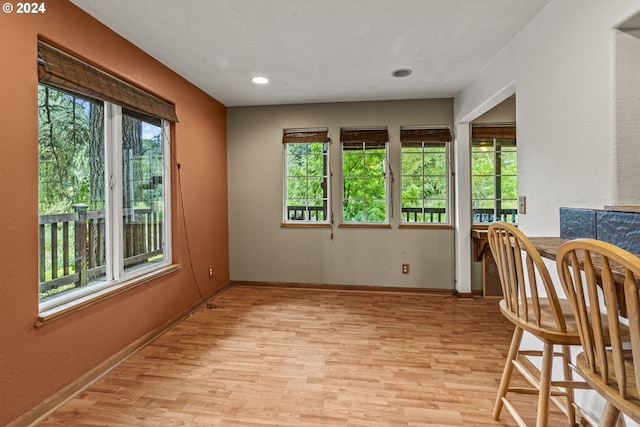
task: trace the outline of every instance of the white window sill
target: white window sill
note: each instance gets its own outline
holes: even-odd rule
[[[91,294],[43,311],[39,313],[38,319],[34,326],[40,327],[60,318],[83,309],[96,303],[107,299],[118,294],[179,270],[182,268],[179,264],[172,264],[130,280],[122,282]]]

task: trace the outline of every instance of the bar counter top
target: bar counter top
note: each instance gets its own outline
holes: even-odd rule
[[[539,252],[542,257],[550,259],[555,261],[558,248],[565,242],[571,240],[558,237],[531,237],[530,240]]]
[[[557,251],[561,244],[570,240],[568,239],[557,237],[530,237],[529,239],[540,253],[542,257],[555,261]],[[474,228],[472,230],[472,238],[481,245],[476,249],[476,260],[480,261],[483,252],[488,250],[487,234],[488,232],[486,228]]]
[[[558,237],[529,237],[529,239],[542,257],[555,262],[557,253],[560,246],[564,243],[572,239]],[[476,249],[476,253],[481,250],[480,254],[490,253],[487,237],[488,237],[488,230],[476,228],[472,230],[472,236]],[[614,280],[620,287],[624,282],[624,272],[618,265],[612,265],[612,271]],[[619,307],[621,315],[626,316],[626,305],[624,301],[624,292],[618,288]],[[600,261],[600,257],[596,257],[592,260],[596,269],[596,274],[599,274]]]

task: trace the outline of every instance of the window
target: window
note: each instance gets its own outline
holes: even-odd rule
[[[516,129],[514,125],[502,126],[487,126],[473,125],[472,130],[472,199],[473,219],[474,223],[485,223],[500,220],[517,223],[518,209]]]
[[[448,206],[449,170],[449,146],[452,139],[450,130],[446,128],[401,127],[400,134],[402,159],[402,198],[401,223],[408,224],[450,223]]]
[[[388,134],[387,129],[374,128],[362,129],[346,128],[341,130],[342,164],[342,223],[388,223],[389,219],[388,212]]]
[[[285,177],[284,190],[285,198],[284,223],[328,223],[329,219],[328,209],[329,201],[329,171],[328,162],[329,138],[327,129],[284,129],[283,142]]]
[[[166,266],[171,262],[170,239],[170,190],[168,122],[177,120],[172,106],[104,73],[49,45],[39,42],[38,128],[39,220],[39,299],[41,312],[108,292],[116,286]]]

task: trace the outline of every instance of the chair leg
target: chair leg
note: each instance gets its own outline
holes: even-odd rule
[[[540,376],[540,387],[538,399],[538,403],[536,423],[536,427],[547,427],[548,423],[549,402],[550,400],[553,357],[553,351],[554,347],[553,344],[548,343],[544,343],[543,349],[541,373]]]
[[[523,334],[523,329],[516,327],[513,334],[512,339],[500,383],[498,393],[494,407],[493,417],[495,420],[499,420],[500,414],[503,407],[503,399],[507,394],[514,366],[513,365],[513,361],[516,357],[518,353]]]
[[[570,347],[566,345],[562,345],[563,362],[563,366],[564,380],[570,382],[568,381],[573,381],[573,373],[571,368],[569,365],[571,361]],[[574,400],[574,392],[572,388],[566,388],[567,398],[567,414],[570,427],[576,425],[576,417],[575,408],[573,404]]]
[[[604,408],[600,418],[598,426],[601,427],[612,427],[616,426],[620,415],[620,411],[613,405],[607,402]]]

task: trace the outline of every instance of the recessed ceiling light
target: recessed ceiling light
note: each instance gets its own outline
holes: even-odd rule
[[[251,78],[251,81],[256,84],[263,85],[268,83],[269,81],[269,79],[267,77],[263,76],[256,76]]]
[[[412,70],[410,69],[396,69],[398,70],[394,70],[391,74],[393,77],[400,78],[407,77],[411,75],[412,74]]]

